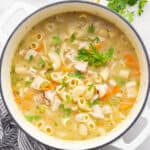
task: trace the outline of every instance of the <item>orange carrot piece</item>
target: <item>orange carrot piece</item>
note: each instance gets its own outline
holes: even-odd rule
[[[43,50],[44,48],[44,43],[41,43],[36,50],[39,52]]]
[[[39,89],[42,91],[46,91],[52,89],[54,89],[55,88],[57,84],[53,82],[51,82],[47,87],[43,87]]]
[[[32,99],[34,94],[31,92],[29,92],[24,95],[24,99],[29,100],[31,100]]]
[[[22,110],[24,111],[30,109],[31,103],[28,102],[30,101],[25,101],[25,100],[20,104],[22,105],[20,105]]]
[[[95,48],[98,49],[102,48],[102,44],[101,43],[97,43],[96,45],[95,43]]]
[[[136,100],[136,98],[126,98],[128,99],[124,99],[121,103],[120,102],[119,109],[123,111],[124,110],[126,110],[132,107],[134,104]]]
[[[117,84],[112,90],[112,92],[110,93],[114,94],[118,93],[120,90],[120,88]]]

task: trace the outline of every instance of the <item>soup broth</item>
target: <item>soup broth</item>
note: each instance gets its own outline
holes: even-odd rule
[[[32,28],[23,39],[16,50],[12,61],[11,76],[11,84],[15,100],[19,108],[26,120],[32,123],[35,127],[49,135],[64,139],[75,140],[82,140],[92,138],[99,136],[105,136],[121,122],[126,118],[136,101],[140,83],[140,68],[134,48],[124,33],[119,30],[116,26],[96,16],[82,12],[73,12],[69,13],[59,14],[51,17],[43,21]]]

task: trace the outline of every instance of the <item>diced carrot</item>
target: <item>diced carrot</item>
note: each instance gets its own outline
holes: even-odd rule
[[[104,126],[104,122],[100,121],[98,122],[98,126]]]
[[[137,61],[134,56],[130,53],[126,53],[125,55],[124,53],[124,57],[126,61],[126,64],[130,67],[135,68],[139,68]]]
[[[19,97],[15,97],[16,104],[17,102],[19,104],[21,102],[21,98]]]
[[[121,103],[120,102],[119,109],[123,111],[124,110],[126,110],[132,107],[136,99],[137,98],[126,98],[128,99],[124,99]]]
[[[138,69],[133,69],[130,74],[132,76],[139,76],[140,74],[140,70]]]
[[[30,109],[31,103],[29,101],[25,101],[25,100],[20,104],[22,105],[20,105],[22,110],[24,111]]]
[[[88,78],[87,80],[86,78],[84,81],[85,84],[89,82]]]
[[[38,47],[36,50],[39,52],[43,50],[44,48],[44,43],[42,42]]]
[[[46,91],[52,89],[53,89],[58,85],[56,83],[52,82],[48,85],[48,86],[40,88],[41,91]]]
[[[112,90],[112,92],[110,93],[114,94],[118,93],[120,90],[120,88],[117,84]]]
[[[111,91],[109,89],[106,94],[102,97],[101,96],[100,101],[101,99],[104,100],[108,100],[111,95]]]
[[[102,48],[102,44],[101,43],[97,43],[96,45],[95,43],[95,48],[98,49]]]
[[[32,99],[34,94],[32,93],[34,92],[28,92],[24,95],[24,99],[29,100],[31,100]]]
[[[65,72],[72,72],[72,68],[69,68],[64,65],[62,65],[61,68],[62,71]]]

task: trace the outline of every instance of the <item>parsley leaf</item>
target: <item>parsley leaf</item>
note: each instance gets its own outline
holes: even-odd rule
[[[128,2],[127,0],[128,4],[132,6],[136,4],[138,0],[128,0]]]
[[[119,86],[123,86],[125,83],[125,81],[117,77],[116,76],[115,80]]]
[[[26,87],[31,86],[29,85],[33,82],[30,80],[26,81],[25,80],[25,85]]]
[[[55,51],[59,56],[60,53],[60,48],[56,48]]]
[[[55,44],[60,44],[61,42],[61,40],[59,36],[53,36],[52,38],[52,42]]]
[[[68,103],[72,101],[72,98],[71,97],[67,95],[66,98],[66,102]]]
[[[33,60],[33,56],[32,54],[29,58],[29,62],[31,62]]]
[[[132,11],[130,11],[126,9],[122,11],[121,10],[120,15],[121,15],[127,20],[130,22],[132,22],[134,19],[134,12]]]
[[[91,43],[89,46],[89,50],[84,49],[80,49],[78,52],[77,58],[78,60],[87,61],[90,67],[92,65],[97,66],[105,64],[106,62],[112,58],[114,51],[114,49],[112,48],[109,49],[105,52],[101,52],[97,51],[97,50]]]
[[[95,32],[95,28],[93,24],[91,24],[88,28],[88,32],[90,33],[94,33]]]
[[[88,89],[89,91],[92,90],[93,86],[94,88],[94,84],[90,84],[89,86],[88,84]]]
[[[41,116],[35,115],[26,115],[24,116],[26,119],[27,120],[30,122],[34,121],[33,120],[37,121],[41,119]]]
[[[45,62],[42,58],[41,56],[39,62],[39,63],[43,69],[45,66]]]
[[[95,42],[98,43],[100,42],[100,39],[97,35],[94,39]]]
[[[73,43],[74,42],[76,38],[75,34],[72,34],[70,38],[70,41]]]
[[[80,79],[84,79],[85,78],[83,74],[81,72],[77,71],[73,73],[70,73],[69,76],[71,77],[75,77]]]
[[[87,105],[90,107],[94,106],[95,105],[99,104],[100,100],[99,99],[95,99],[93,102],[89,101],[87,101]]]
[[[67,87],[68,85],[68,84],[63,78],[62,81],[61,85],[62,87],[61,88]]]
[[[66,118],[70,116],[71,114],[71,109],[69,108],[65,108],[64,104],[61,104],[60,107],[63,111],[63,117]]]
[[[149,0],[140,0],[138,7],[138,15],[141,16],[141,14],[142,14],[144,10],[143,9],[145,5],[148,1]]]

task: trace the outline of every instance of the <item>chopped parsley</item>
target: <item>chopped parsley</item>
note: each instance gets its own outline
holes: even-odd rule
[[[73,100],[72,99],[71,97],[67,95],[66,98],[66,102],[69,103]]]
[[[121,79],[116,77],[115,80],[119,86],[123,86],[125,83],[125,81]]]
[[[88,84],[88,89],[89,91],[93,89],[94,85],[95,84],[90,84],[89,86]]]
[[[55,51],[59,56],[60,53],[60,48],[56,48]]]
[[[95,42],[98,43],[100,42],[100,39],[97,35],[94,39]]]
[[[140,17],[143,12],[143,11],[145,4],[149,1],[147,0],[107,0],[108,2],[107,6],[111,9],[115,11],[121,15],[130,22],[132,22],[134,19],[134,15],[135,13],[133,12],[137,11],[137,12]],[[128,8],[129,5],[131,7],[137,4],[138,5],[137,8],[138,9],[134,11],[130,11]]]
[[[61,42],[61,38],[58,36],[53,36],[52,38],[52,42],[55,44],[60,44]]]
[[[100,100],[99,99],[95,99],[93,102],[89,101],[87,101],[87,105],[90,107],[94,106],[95,105],[99,104]]]
[[[69,76],[71,77],[75,77],[80,79],[84,79],[85,78],[83,74],[81,72],[77,71],[73,73],[70,73]]]
[[[41,116],[37,115],[26,115],[24,116],[26,119],[27,120],[30,122],[34,121],[33,120],[37,121],[41,119]]]
[[[89,66],[93,65],[95,66],[99,66],[104,64],[113,57],[114,50],[115,49],[111,48],[104,52],[99,52],[91,43],[89,46],[89,50],[84,49],[84,48],[79,50],[78,52],[77,59],[78,60],[89,62],[88,63]]]
[[[94,33],[95,32],[95,28],[93,24],[90,24],[88,28],[88,33]]]
[[[60,105],[60,109],[62,109],[63,113],[63,117],[66,118],[70,116],[71,114],[71,109],[69,108],[65,108],[64,104],[62,104]]]
[[[62,78],[61,88],[67,87],[68,85],[68,83],[63,79]]]
[[[39,62],[39,63],[43,69],[45,66],[45,62],[42,58],[41,56]]]
[[[73,43],[76,39],[76,37],[74,33],[73,33],[70,38],[70,41]]]
[[[138,5],[138,15],[141,16],[141,14],[142,14],[144,10],[143,11],[145,4],[149,1],[147,0],[140,0],[139,4]]]
[[[31,85],[32,81],[30,80],[26,81],[25,82],[25,86],[27,87]]]
[[[32,54],[29,58],[29,62],[31,62],[33,60],[33,56]]]

